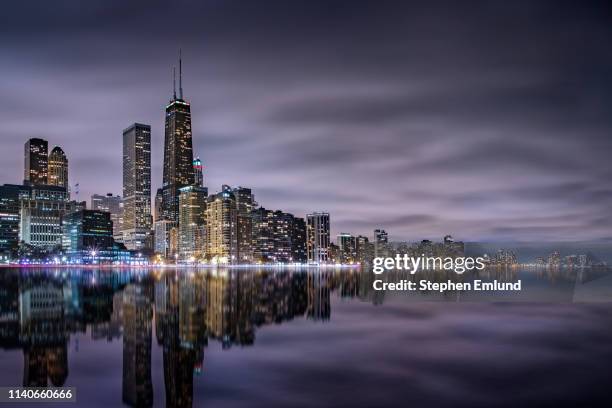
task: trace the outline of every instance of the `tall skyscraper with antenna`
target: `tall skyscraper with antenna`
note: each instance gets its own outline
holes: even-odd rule
[[[177,98],[176,87],[176,77],[173,69],[173,96],[165,110],[165,129],[162,197],[162,219],[179,222],[179,206],[178,202],[179,190],[183,187],[193,185],[195,181],[194,175],[191,118],[190,105],[183,97],[182,80],[182,58],[179,53],[179,93]]]

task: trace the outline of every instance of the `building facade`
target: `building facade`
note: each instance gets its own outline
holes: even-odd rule
[[[162,198],[162,218],[179,223],[179,190],[184,187],[193,185],[195,181],[193,159],[192,133],[190,104],[183,99],[182,84],[182,61],[179,61],[179,93],[178,98],[175,89],[173,97],[165,109],[165,129]]]
[[[69,254],[84,251],[90,251],[95,252],[112,250],[114,245],[113,234],[113,224],[111,218],[111,213],[97,210],[80,210],[65,215],[62,220],[62,247],[65,252]]]
[[[171,250],[171,233],[173,229],[177,226],[173,221],[167,220],[159,220],[154,222],[154,249],[155,253],[160,255],[167,259],[174,259],[174,254]]]
[[[64,215],[74,211],[77,203],[69,201],[66,189],[62,187],[44,185],[46,186],[23,186],[23,190],[20,198],[20,229],[19,239],[25,243],[33,246],[51,249],[61,245],[62,239],[61,221]]]
[[[204,218],[205,214],[207,194],[207,189],[195,186],[188,186],[180,189],[179,198],[179,222],[178,226],[179,232],[179,258],[183,260],[194,260],[203,257],[205,250],[205,222]]]
[[[248,263],[252,262],[254,258],[253,249],[253,224],[251,211],[257,206],[250,188],[241,187],[237,187],[232,190],[236,199],[237,217],[237,245],[238,249],[237,258],[240,263]]]
[[[194,174],[195,185],[199,187],[204,187],[203,165],[199,157],[197,157],[193,162]]]
[[[339,254],[340,262],[345,263],[352,263],[357,262],[357,246],[356,237],[348,233],[340,233],[337,237],[337,244],[339,248]]]
[[[329,213],[319,212],[318,212],[307,215],[307,254],[308,262],[319,263],[325,263],[329,261],[328,253],[330,242],[330,218]]]
[[[121,196],[115,196],[111,193],[107,193],[106,195],[95,194],[91,196],[90,207],[93,210],[97,210],[110,213],[111,220],[113,223],[113,237],[116,242],[123,242],[123,201]]]
[[[133,250],[149,249],[152,225],[151,208],[151,126],[143,124],[135,123],[123,131],[123,228],[123,242],[128,249]]]
[[[31,185],[44,185],[48,184],[48,142],[45,140],[37,138],[31,138],[25,143],[24,150],[24,183]]]
[[[63,187],[69,192],[68,167],[68,160],[63,150],[59,146],[55,146],[49,155],[48,160],[48,184],[50,185]]]
[[[224,186],[221,192],[208,197],[206,205],[205,215],[206,235],[206,257],[213,262],[222,263],[236,263],[238,259],[237,226],[237,214],[236,199],[233,193],[229,187]]]

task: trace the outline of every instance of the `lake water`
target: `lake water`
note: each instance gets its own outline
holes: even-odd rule
[[[61,386],[77,388],[77,403],[69,406],[106,407],[122,406],[273,407],[349,406],[353,407],[404,406],[424,407],[563,406],[608,406],[612,352],[612,285],[610,271],[572,270],[499,270],[480,273],[479,279],[522,280],[522,292],[505,294],[377,292],[372,289],[373,273],[351,269],[328,270],[235,269],[227,270],[127,270],[0,268],[0,384],[4,386]],[[428,278],[443,280],[474,278],[434,274]],[[382,276],[387,282],[407,278],[398,272]]]

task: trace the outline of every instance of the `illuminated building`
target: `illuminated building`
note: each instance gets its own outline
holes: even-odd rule
[[[165,259],[171,258],[173,254],[170,249],[171,235],[171,230],[177,226],[173,221],[167,220],[159,220],[154,223],[154,237],[155,241],[154,248],[155,253],[162,255]]]
[[[17,249],[19,241],[20,207],[20,195],[24,188],[22,185],[14,185],[6,184],[0,187],[0,254],[9,255]]]
[[[204,187],[203,168],[202,162],[201,161],[199,157],[197,157],[193,162],[195,186],[200,187]]]
[[[151,126],[135,123],[123,131],[123,201],[124,205],[123,216],[123,242],[129,250],[139,250],[148,249],[152,226],[151,207]]]
[[[253,224],[251,212],[256,206],[257,204],[250,188],[241,187],[237,187],[232,190],[236,199],[237,217],[237,258],[240,263],[248,263],[253,261]]]
[[[328,250],[330,243],[330,218],[329,213],[318,213],[307,214],[307,256],[309,262],[320,263],[324,263],[328,261]]]
[[[356,237],[356,257],[358,262],[362,263],[370,262],[374,256],[373,252],[373,247],[366,236],[360,235]]]
[[[304,219],[299,217],[293,217],[292,221],[291,232],[291,255],[293,262],[303,263],[307,262],[306,237],[306,224]]]
[[[63,233],[62,246],[66,253],[72,253],[80,251],[92,251],[111,250],[113,246],[113,228],[110,213],[96,210],[82,210],[64,215],[62,222],[62,229]]]
[[[123,242],[123,202],[121,196],[113,196],[111,192],[105,195],[101,195],[95,194],[91,196],[90,205],[91,209],[108,212],[111,214],[111,220],[113,223],[113,237],[116,242]]]
[[[305,225],[303,219],[295,217],[291,214],[280,211],[274,211],[268,210],[262,207],[252,211],[253,229],[253,252],[255,261],[264,263],[273,262],[281,262],[285,263],[294,262],[305,262]]]
[[[340,262],[345,263],[350,263],[357,262],[357,244],[356,239],[353,235],[346,233],[340,233],[337,237],[337,244],[339,248]]]
[[[162,196],[162,218],[174,221],[178,223],[179,219],[179,206],[178,202],[179,190],[183,187],[195,184],[193,161],[192,134],[190,104],[183,99],[182,80],[182,62],[179,58],[179,94],[178,98],[175,88],[173,98],[165,108],[165,129],[163,175]]]
[[[64,187],[68,190],[69,185],[68,180],[68,160],[63,150],[59,146],[55,146],[49,155],[48,160],[48,184],[51,185]]]
[[[33,185],[44,185],[48,184],[48,142],[45,140],[37,138],[32,138],[25,143],[24,150],[24,184]]]
[[[61,225],[61,220],[64,215],[76,210],[76,203],[68,200],[68,194],[65,188],[57,186],[45,186],[23,186],[23,190],[20,198],[20,234],[19,239],[25,243],[31,245],[38,247],[51,248],[61,245],[62,236]]]
[[[381,257],[388,256],[389,252],[388,235],[386,231],[382,229],[374,229],[374,257]]]
[[[209,196],[207,200],[205,213],[206,235],[206,257],[209,259],[219,263],[236,263],[238,253],[237,234],[237,214],[236,199],[234,194],[229,187],[224,185],[222,191],[216,194]]]
[[[178,226],[179,234],[179,258],[183,259],[198,258],[202,256],[204,251],[204,237],[205,233],[204,222],[204,215],[206,206],[207,188],[192,186],[187,186],[180,189],[179,198],[179,222]]]
[[[162,214],[162,206],[163,190],[160,188],[158,188],[154,199],[154,221],[158,221],[163,219]]]

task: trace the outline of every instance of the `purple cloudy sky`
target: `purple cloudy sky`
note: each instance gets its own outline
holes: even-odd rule
[[[63,147],[69,157],[71,183],[80,182],[80,200],[94,193],[121,192],[121,131],[135,120],[153,127],[153,185],[161,183],[164,106],[171,95],[171,70],[181,46],[183,50],[185,96],[192,104],[195,151],[207,165],[206,182],[212,192],[225,183],[252,187],[261,206],[302,214],[317,210],[331,211],[333,230],[367,234],[380,225],[396,239],[439,238],[448,232],[464,240],[612,240],[612,10],[605,2],[425,2],[421,5],[381,1],[213,1],[115,2],[106,0],[81,2],[8,2],[0,13],[0,90],[1,184],[21,181],[23,144],[28,137],[42,137]]]

